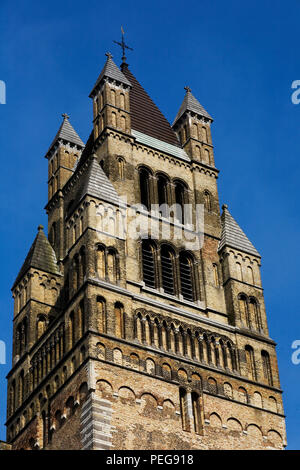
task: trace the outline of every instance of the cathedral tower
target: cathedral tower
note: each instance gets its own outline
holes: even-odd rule
[[[66,115],[47,153],[49,195],[46,209],[48,216],[48,239],[41,226],[12,288],[14,300],[13,363],[8,376],[7,443],[14,449],[283,449],[286,444],[285,423],[274,341],[269,336],[260,274],[261,256],[234,219],[225,204],[220,215],[217,182],[219,171],[216,167],[211,134],[212,118],[188,88],[172,127],[124,61],[119,69],[111,55],[107,54],[106,62],[90,94],[93,103],[91,134],[85,145]],[[203,223],[197,226],[199,213]]]

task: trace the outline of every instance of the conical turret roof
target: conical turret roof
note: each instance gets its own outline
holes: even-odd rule
[[[38,226],[38,232],[34,241],[29,251],[21,269],[14,283],[13,288],[18,284],[30,268],[35,268],[40,270],[46,272],[54,274],[60,274],[58,267],[55,253],[50,243],[44,233],[42,225]]]
[[[173,124],[174,125],[186,111],[190,111],[195,113],[201,116],[205,117],[210,120],[213,121],[213,119],[200,103],[193,95],[189,87],[186,87],[186,94],[181,105],[174,121]]]
[[[106,62],[98,78],[90,94],[90,97],[93,97],[95,89],[96,89],[104,77],[109,78],[110,78],[124,84],[128,86],[132,86],[130,82],[121,71],[118,66],[114,62],[110,53],[106,53],[107,58]]]
[[[75,144],[79,147],[83,148],[84,147],[84,143],[83,142],[77,133],[74,129],[69,120],[69,116],[67,114],[63,114],[63,121],[54,139],[51,144],[47,153],[48,154],[51,149],[55,144],[57,141],[61,140],[68,143]]]
[[[223,247],[227,246],[255,256],[260,257],[260,255],[238,224],[235,220],[230,213],[226,204],[223,207],[223,212],[221,218],[222,228],[221,239],[219,244],[218,251],[220,251]]]

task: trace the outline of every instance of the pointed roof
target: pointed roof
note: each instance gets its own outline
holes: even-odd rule
[[[47,155],[56,142],[60,140],[71,143],[71,144],[75,144],[79,147],[83,148],[84,147],[84,143],[74,129],[69,120],[69,116],[66,114],[62,114],[63,120],[63,121],[55,137],[50,146],[46,155]]]
[[[173,124],[174,125],[186,111],[190,111],[195,113],[201,116],[205,117],[210,120],[213,121],[213,119],[193,95],[190,88],[189,87],[185,87],[186,91],[186,94],[181,105],[174,121]]]
[[[96,89],[104,77],[105,78],[110,78],[124,84],[128,86],[132,86],[130,82],[121,71],[118,66],[114,62],[110,53],[106,53],[107,59],[105,64],[92,90],[89,96],[93,97],[95,89]]]
[[[219,243],[218,251],[220,251],[223,247],[228,246],[233,248],[250,254],[255,256],[260,257],[260,255],[256,249],[239,226],[228,210],[228,207],[225,203],[222,208],[223,212],[221,217],[222,229],[221,239]]]
[[[40,270],[46,272],[54,274],[61,274],[58,268],[56,256],[54,251],[50,243],[45,235],[43,231],[43,226],[40,225],[38,228],[38,232],[34,241],[29,251],[21,269],[14,283],[13,288],[18,284],[26,273],[30,268],[35,268]]]
[[[181,147],[178,138],[165,117],[152,100],[144,89],[130,71],[126,63],[122,63],[121,68],[123,73],[131,83],[132,87],[129,92],[130,96],[130,107],[131,125],[132,129],[149,136],[177,147]]]
[[[86,160],[87,166],[80,177],[79,183],[79,187],[73,202],[69,208],[68,206],[68,212],[67,216],[69,216],[82,199],[87,195],[118,205],[124,205],[116,190],[104,172],[99,163],[95,154],[92,154],[90,158]]]

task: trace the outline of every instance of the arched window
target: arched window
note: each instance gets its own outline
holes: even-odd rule
[[[260,330],[262,327],[261,323],[260,312],[258,304],[255,298],[250,298],[249,305],[250,320],[251,324],[252,325],[256,328],[254,329]]]
[[[53,222],[52,227],[51,225],[50,236],[50,243],[54,246],[56,242],[56,222]]]
[[[212,207],[211,206],[211,196],[209,192],[210,191],[205,190],[204,193],[204,207],[207,212],[211,212]]]
[[[147,210],[150,210],[150,174],[148,170],[144,168],[141,168],[139,172],[140,187],[141,203],[142,205],[146,207]]]
[[[254,276],[252,267],[248,266],[247,268],[248,276],[248,281],[249,283],[254,285],[255,284],[254,281]]]
[[[241,281],[243,280],[242,271],[242,267],[240,263],[238,262],[236,262],[236,267],[237,279]]]
[[[122,157],[118,157],[117,161],[118,163],[118,171],[119,177],[122,181],[124,178],[124,159]]]
[[[193,420],[194,430],[196,433],[200,433],[201,429],[201,418],[200,403],[200,399],[199,395],[196,392],[192,392],[191,396],[192,400]]]
[[[185,300],[193,301],[195,296],[194,293],[194,278],[193,265],[193,261],[190,255],[186,253],[181,252],[179,256],[180,280],[181,290],[181,294]]]
[[[117,122],[116,113],[114,112],[113,111],[111,115],[112,117],[112,126],[115,127],[117,126]]]
[[[118,281],[118,273],[117,258],[117,254],[114,248],[109,248],[107,252],[107,271],[108,279],[110,282],[114,282],[114,283]]]
[[[241,294],[239,297],[239,306],[241,322],[246,326],[249,328],[250,328],[249,316],[248,311],[247,299],[245,295]]]
[[[161,263],[162,281],[162,285],[164,292],[168,294],[175,295],[175,256],[174,251],[170,247],[166,245],[162,245],[161,250]]]
[[[70,344],[70,348],[72,348],[74,346],[75,342],[75,323],[74,312],[73,310],[70,314],[69,319],[69,332]]]
[[[47,323],[46,321],[46,317],[43,315],[39,315],[37,319],[37,339],[39,339],[46,330]]]
[[[175,197],[176,209],[176,213],[175,215],[178,221],[183,224],[185,223],[185,213],[184,209],[186,201],[186,188],[182,182],[177,181],[176,183],[175,181]]]
[[[104,298],[98,296],[97,299],[97,321],[98,331],[101,333],[106,333],[106,303]]]
[[[97,273],[100,278],[104,279],[106,274],[105,273],[105,247],[101,245],[100,244],[97,248]]]
[[[248,345],[246,346],[245,347],[246,358],[248,373],[248,378],[250,378],[252,380],[256,380],[256,371],[255,364],[254,351],[252,347]]]
[[[120,108],[125,109],[125,97],[123,93],[120,93]]]
[[[207,143],[208,141],[207,129],[203,126],[202,129],[202,136],[203,142]]]
[[[116,106],[116,94],[115,90],[112,89],[111,92],[111,104],[114,106]]]
[[[84,300],[81,300],[79,304],[78,315],[79,319],[80,333],[80,337],[82,337],[85,331],[85,313]]]
[[[208,164],[209,166],[210,162],[210,155],[209,150],[205,149],[204,150],[204,163]]]
[[[168,204],[168,179],[163,175],[158,175],[157,180],[158,199],[159,209],[160,214],[164,217],[166,217],[168,212],[167,213],[167,209],[166,204]]]
[[[189,430],[188,429],[188,414],[187,397],[187,393],[185,389],[184,388],[180,388],[179,391],[180,404],[180,408],[182,423],[182,429],[185,431]]]
[[[215,287],[220,287],[219,273],[217,264],[215,262],[213,265],[213,274]]]
[[[117,337],[124,338],[125,336],[125,330],[124,311],[124,305],[119,302],[118,301],[115,305],[114,309],[115,315],[115,333]]]
[[[155,249],[154,245],[148,240],[142,240],[142,258],[143,276],[143,280],[146,286],[153,288],[157,287],[156,286],[156,268]]]
[[[269,354],[265,351],[262,351],[261,354],[263,370],[264,378],[268,385],[273,386],[273,380]]]

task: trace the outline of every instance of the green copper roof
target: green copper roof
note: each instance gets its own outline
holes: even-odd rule
[[[48,240],[43,231],[43,227],[39,225],[37,235],[30,249],[22,267],[14,283],[13,288],[18,284],[30,268],[35,268],[49,273],[56,274],[60,274],[58,267],[55,253],[51,245]]]

